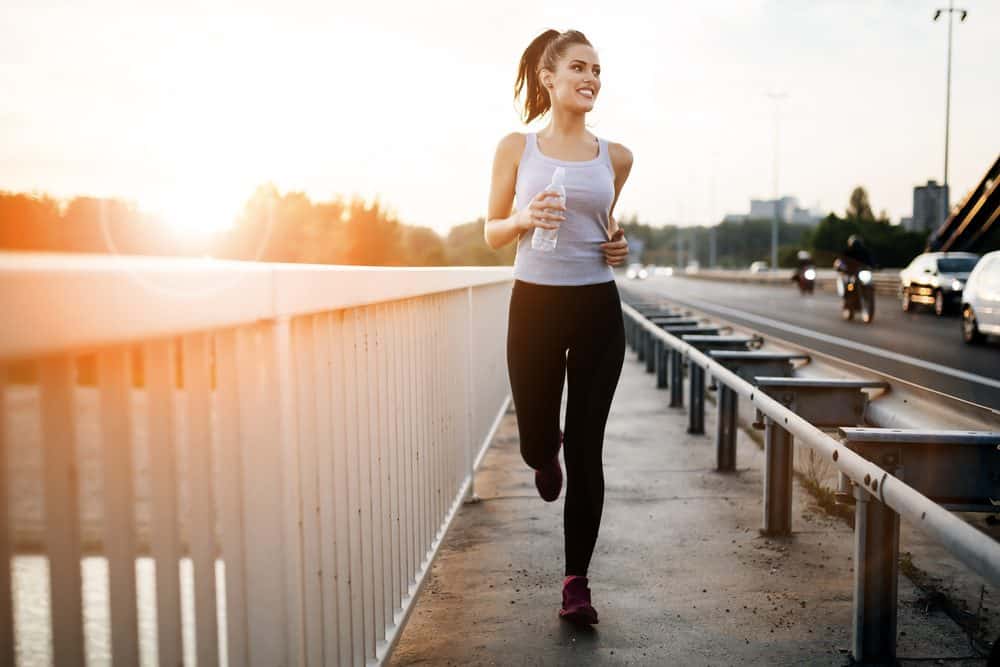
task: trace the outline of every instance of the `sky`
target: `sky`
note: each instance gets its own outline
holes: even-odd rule
[[[712,224],[728,212],[747,212],[750,199],[774,196],[775,127],[778,131],[778,190],[811,207],[843,213],[853,186],[866,186],[875,212],[885,209],[894,221],[912,212],[912,186],[943,178],[947,22],[931,18],[949,0],[715,0],[709,3],[618,0],[522,3],[426,0],[190,2],[4,0],[0,13],[0,190],[121,197],[187,231],[226,226],[257,186],[267,182],[323,200],[339,195],[377,197],[408,224],[429,226],[441,232],[486,214],[492,160],[498,140],[510,131],[538,131],[547,120],[524,127],[512,98],[517,62],[531,39],[547,28],[583,30],[598,51],[604,87],[587,122],[594,134],[625,145],[634,153],[634,168],[615,209],[619,219],[634,213],[650,224]],[[1000,31],[1000,1],[961,0],[969,19],[954,25],[950,175],[953,204],[977,183],[1000,151],[1000,74],[991,42]],[[767,93],[786,95],[777,106]]]

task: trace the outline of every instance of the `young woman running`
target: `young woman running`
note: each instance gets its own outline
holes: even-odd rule
[[[495,249],[517,240],[513,287],[509,309],[507,348],[508,369],[518,426],[522,458],[535,472],[535,486],[548,503],[558,498],[563,480],[558,453],[564,441],[567,487],[564,511],[565,569],[560,617],[583,624],[598,623],[598,614],[592,606],[587,573],[600,525],[604,495],[602,451],[606,422],[623,363],[625,342],[621,306],[612,268],[623,264],[628,254],[628,244],[611,214],[633,163],[629,149],[591,134],[584,123],[601,89],[599,56],[582,32],[548,30],[535,38],[522,55],[515,85],[515,100],[525,91],[523,114],[525,124],[551,111],[550,123],[537,133],[513,133],[501,139],[494,158],[488,220],[485,225],[486,242]],[[550,251],[532,249],[534,230],[559,230],[555,249]],[[558,166],[565,170],[565,207],[553,192],[544,192]],[[568,377],[568,394],[564,437],[559,428],[562,389]]]

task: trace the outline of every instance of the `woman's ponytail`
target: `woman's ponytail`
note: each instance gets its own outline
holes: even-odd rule
[[[515,84],[514,97],[516,102],[523,89],[525,93],[522,114],[522,118],[526,124],[548,111],[551,105],[551,100],[540,79],[540,70],[544,68],[554,71],[558,60],[562,56],[569,45],[577,43],[592,46],[586,37],[580,31],[572,30],[561,33],[553,29],[549,29],[540,34],[531,42],[522,55]]]

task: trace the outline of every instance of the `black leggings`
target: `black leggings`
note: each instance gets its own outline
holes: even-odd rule
[[[614,282],[577,286],[551,286],[515,281],[510,302],[507,344],[508,369],[519,432],[522,458],[534,469],[539,469],[552,460],[559,446],[559,416],[564,380],[568,379],[567,411],[564,432],[564,457],[566,469],[566,493],[564,511],[566,575],[586,576],[597,538],[604,500],[602,449],[606,423],[624,360],[625,342],[620,298]]]

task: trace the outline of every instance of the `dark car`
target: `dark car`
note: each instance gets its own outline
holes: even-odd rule
[[[938,316],[957,310],[961,303],[965,283],[979,259],[979,255],[963,252],[933,252],[919,255],[900,273],[901,281],[901,303],[903,311],[911,311],[916,304],[930,306]]]

